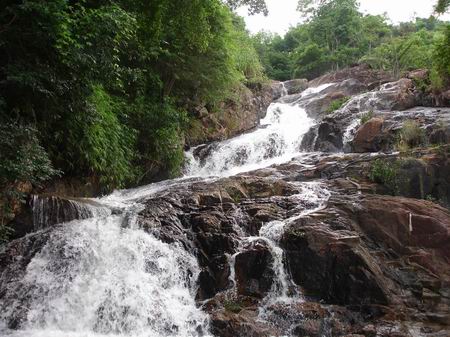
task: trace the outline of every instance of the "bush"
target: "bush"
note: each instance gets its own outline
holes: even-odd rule
[[[171,178],[179,174],[184,160],[183,143],[183,131],[188,124],[188,119],[185,111],[176,107],[172,100],[167,99],[162,102],[156,102],[149,100],[145,97],[141,96],[131,105],[123,108],[130,117],[130,122],[133,128],[138,131],[137,145],[139,156],[139,164],[141,168],[140,176],[136,182],[148,182],[155,179],[162,179]]]
[[[339,99],[337,99],[331,102],[326,111],[328,113],[332,113],[337,110],[344,106],[344,104],[348,102],[350,99],[350,97],[346,96]]]
[[[432,82],[434,89],[442,89],[449,85],[450,85],[450,24],[447,24],[443,34],[437,38],[434,44],[433,52],[432,57],[433,57],[433,61]]]
[[[408,120],[404,122],[399,134],[398,144],[397,145],[398,149],[402,151],[417,147],[424,144],[426,139],[425,138],[425,132],[416,121],[412,120]]]
[[[93,91],[88,100],[88,107],[90,114],[90,119],[84,127],[84,137],[81,138],[79,146],[80,150],[80,155],[84,160],[87,169],[93,174],[99,178],[101,184],[108,190],[117,187],[122,187],[134,178],[136,174],[132,164],[134,159],[135,131],[127,127],[120,122],[116,113],[117,108],[112,99],[105,91],[102,86],[97,85],[93,87]]]
[[[392,195],[398,194],[399,184],[398,174],[400,165],[397,161],[393,162],[389,162],[385,160],[380,159],[376,159],[372,164],[368,175],[370,180],[377,183],[381,184],[387,188]]]
[[[19,184],[26,182],[38,187],[45,181],[60,173],[53,168],[46,152],[40,144],[38,138],[38,133],[33,127],[20,125],[12,123],[5,124],[0,124],[0,242],[6,240],[10,231],[6,224],[10,220],[14,217],[14,205],[24,201],[24,194]]]

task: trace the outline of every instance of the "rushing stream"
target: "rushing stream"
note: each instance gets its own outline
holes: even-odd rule
[[[287,162],[300,153],[299,147],[303,136],[315,123],[298,104],[287,104],[280,102],[271,104],[266,116],[256,130],[226,141],[192,149],[186,155],[189,161],[185,177],[130,190],[118,191],[95,202],[103,205],[97,212],[95,206],[77,209],[77,202],[73,202],[74,211],[91,218],[73,221],[56,227],[48,234],[49,238],[43,249],[35,255],[27,267],[23,278],[9,285],[0,310],[0,336],[54,337],[135,336],[149,337],[176,336],[210,336],[208,315],[199,308],[196,302],[197,281],[200,270],[195,256],[177,244],[167,244],[138,228],[135,222],[135,215],[142,208],[139,201],[165,189],[184,184],[188,186],[192,180],[211,181],[216,176],[229,176]],[[294,287],[285,269],[283,261],[283,252],[278,243],[286,223],[323,206],[330,195],[318,182],[310,183],[298,183],[298,201],[304,207],[292,211],[292,215],[287,221],[274,221],[263,224],[258,236],[241,237],[241,246],[260,239],[269,246],[272,254],[275,279],[272,289],[265,299],[260,314],[262,320],[268,315],[265,309],[276,302],[288,303],[292,298],[299,299],[302,295],[289,289]],[[46,220],[45,204],[35,199],[35,229],[43,228]],[[20,330],[9,330],[6,326],[11,317],[24,316],[24,322],[20,322]],[[304,91],[304,97],[318,93],[329,85]],[[27,310],[21,306],[25,298],[27,303]],[[229,261],[231,266],[238,251]],[[230,278],[235,282],[232,268]]]

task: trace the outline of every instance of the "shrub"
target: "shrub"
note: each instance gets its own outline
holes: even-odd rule
[[[142,172],[137,182],[147,182],[156,179],[160,179],[171,178],[179,174],[184,160],[183,143],[183,132],[189,122],[185,111],[176,107],[172,100],[167,99],[162,102],[156,102],[149,100],[145,97],[141,96],[131,106],[123,108],[130,117],[130,121],[133,128],[138,131],[137,146],[139,154],[139,162]]]
[[[417,147],[425,143],[425,132],[416,121],[412,120],[408,120],[404,122],[402,127],[399,133],[399,137],[397,146],[399,150],[406,150]]]
[[[399,183],[398,178],[399,164],[397,161],[391,162],[381,159],[376,159],[372,164],[369,173],[369,179],[374,182],[381,184],[387,188],[390,193],[394,195],[398,193]]]
[[[328,113],[332,113],[337,110],[341,108],[343,105],[349,101],[350,97],[349,97],[346,96],[339,99],[337,99],[331,102],[326,111]]]
[[[83,157],[89,171],[98,177],[107,191],[115,187],[123,187],[128,182],[134,178],[136,172],[133,167],[135,136],[135,131],[121,124],[116,114],[116,107],[112,99],[105,91],[102,86],[94,86],[92,94],[89,98],[88,102],[91,118],[84,127],[84,137],[81,138],[79,147],[82,158]]]
[[[24,201],[24,195],[20,187],[20,183],[28,182],[35,186],[39,186],[45,181],[60,173],[53,168],[46,152],[40,144],[38,138],[38,133],[33,127],[20,125],[12,123],[0,124],[0,242],[6,240],[11,230],[6,226],[7,222],[13,218],[13,205]]]
[[[434,44],[432,57],[433,61],[432,82],[434,89],[442,89],[450,84],[450,24],[446,24],[443,34],[436,39]]]

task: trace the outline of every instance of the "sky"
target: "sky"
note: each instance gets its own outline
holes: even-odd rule
[[[238,13],[245,18],[247,26],[251,33],[256,33],[261,30],[274,32],[282,35],[288,30],[290,26],[294,26],[301,21],[300,14],[296,9],[298,0],[266,0],[269,10],[269,14],[266,18],[264,15],[257,15],[249,16],[245,8],[238,9]],[[437,0],[359,0],[361,11],[366,14],[382,14],[386,12],[391,20],[395,23],[408,21],[417,16],[422,17],[429,17],[433,11],[433,7]],[[446,20],[450,20],[450,14],[446,14],[440,18]]]

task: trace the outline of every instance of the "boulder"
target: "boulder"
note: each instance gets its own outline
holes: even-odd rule
[[[302,92],[308,88],[308,81],[305,79],[295,79],[287,81],[283,82],[283,83],[288,95],[290,95],[297,94]]]
[[[382,147],[380,143],[380,135],[382,134],[383,122],[384,122],[382,118],[372,118],[360,127],[357,131],[353,140],[352,145],[353,151],[358,153],[365,152],[376,152],[381,151]]]
[[[261,298],[271,289],[274,275],[272,268],[273,259],[270,249],[265,241],[261,240],[251,242],[244,247],[242,252],[238,253],[235,258],[235,271],[238,295],[255,296]]]

